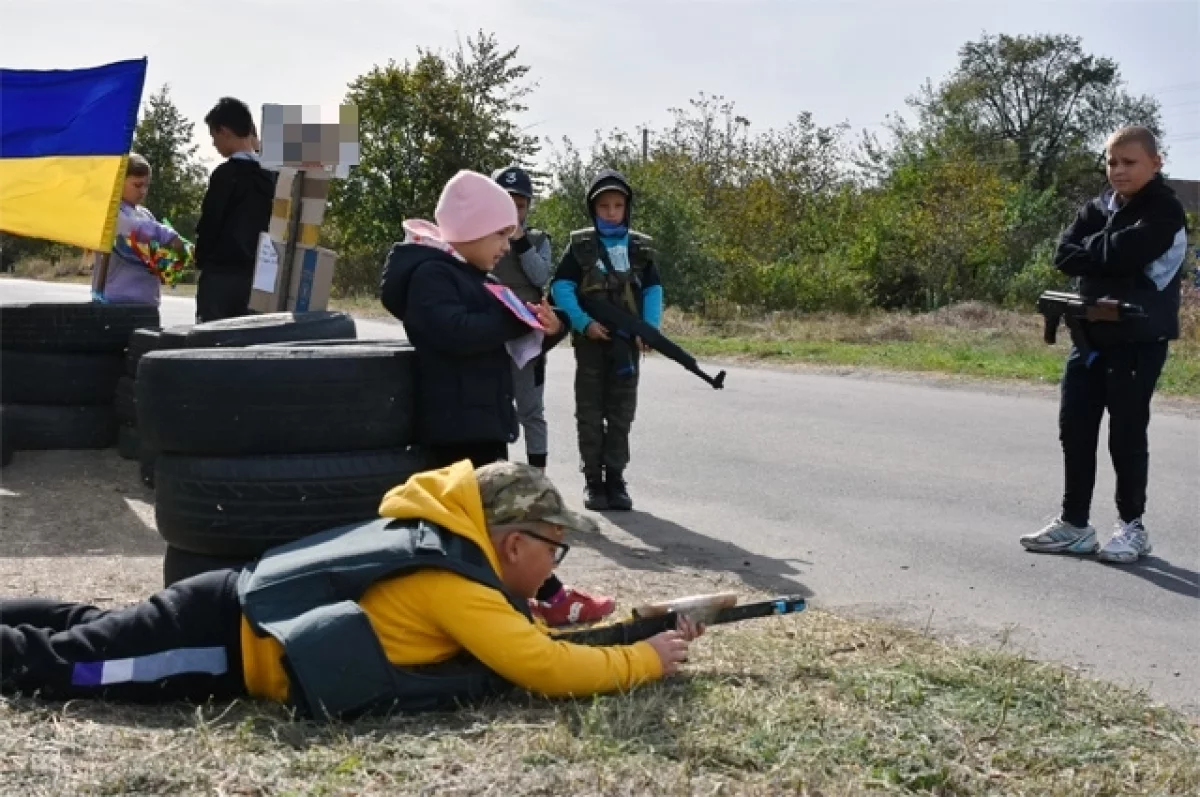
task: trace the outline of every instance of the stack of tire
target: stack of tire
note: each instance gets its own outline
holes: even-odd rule
[[[144,445],[154,450],[156,526],[169,547],[164,560],[164,583],[168,585],[196,573],[251,562],[271,547],[343,524],[376,518],[382,495],[424,467],[424,454],[413,445],[413,351],[405,342],[342,340],[285,342],[240,348],[184,348],[146,353],[140,360],[135,388],[138,423]]]
[[[153,486],[153,456],[144,456],[137,424],[135,384],[138,364],[143,356],[151,351],[181,347],[180,340],[184,339],[192,327],[185,325],[166,329],[148,328],[134,330],[124,357],[125,371],[117,383],[115,405],[119,426],[117,447],[120,457],[130,460],[141,460],[141,479],[148,486]]]
[[[147,487],[153,487],[155,453],[152,447],[144,445],[137,423],[136,390],[137,369],[142,357],[151,352],[167,350],[242,347],[279,342],[296,342],[355,339],[356,329],[352,316],[344,312],[315,311],[298,313],[281,312],[240,317],[194,325],[181,325],[158,329],[143,329],[134,331],[125,355],[126,374],[118,383],[116,405],[120,426],[118,449],[123,458],[141,461],[141,480]]]
[[[122,305],[87,302],[12,304],[0,305],[0,414],[4,418],[0,438],[4,465],[10,461],[14,450],[108,449],[118,442],[118,424],[115,405],[118,383],[124,369],[125,351],[136,328],[159,326],[159,310],[153,305]]]

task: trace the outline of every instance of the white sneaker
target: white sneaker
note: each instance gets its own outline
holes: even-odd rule
[[[1147,532],[1140,518],[1127,522],[1118,522],[1114,534],[1099,552],[1098,558],[1106,562],[1119,563],[1132,563],[1152,552],[1152,547],[1149,541]]]
[[[1019,541],[1028,551],[1046,553],[1092,554],[1099,548],[1096,538],[1095,529],[1090,525],[1081,528],[1067,522],[1058,517],[1038,532],[1022,536]]]

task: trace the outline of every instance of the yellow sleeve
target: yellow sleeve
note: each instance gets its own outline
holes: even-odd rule
[[[581,696],[627,689],[662,676],[662,669],[658,655],[649,643],[600,647],[573,644],[552,639],[543,627],[533,624],[515,610],[498,591],[447,573],[439,582],[438,597],[429,603],[435,622],[465,650],[508,681],[533,692],[552,697]]]

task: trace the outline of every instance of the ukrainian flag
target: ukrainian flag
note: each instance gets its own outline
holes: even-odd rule
[[[106,252],[111,250],[115,236],[116,217],[143,88],[147,58],[76,70],[0,70],[0,230]]]

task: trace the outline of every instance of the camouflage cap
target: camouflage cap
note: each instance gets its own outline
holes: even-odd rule
[[[541,471],[523,463],[501,461],[488,464],[475,470],[486,520],[489,525],[500,525],[536,521],[540,521],[563,526],[567,530],[585,533],[596,531],[596,524],[586,517],[567,508],[558,490]]]

